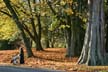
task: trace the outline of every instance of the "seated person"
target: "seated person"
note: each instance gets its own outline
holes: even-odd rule
[[[19,58],[19,54],[14,56],[13,56],[11,60],[11,63],[16,64],[14,65],[18,64],[20,56]]]

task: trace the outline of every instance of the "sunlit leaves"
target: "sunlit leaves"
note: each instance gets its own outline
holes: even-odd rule
[[[15,26],[14,22],[10,18],[4,16],[4,18],[2,17],[3,19],[0,19],[0,25],[1,27],[0,27],[0,39],[8,39],[11,38],[13,34],[18,31],[17,27]],[[2,26],[1,25],[2,25]]]
[[[59,20],[55,19],[56,20],[52,21],[51,26],[50,24],[49,30],[52,31],[56,29],[60,22]]]
[[[83,20],[82,18],[83,22],[87,23],[85,22],[87,22],[87,18],[83,18]]]
[[[68,25],[61,25],[59,28],[61,29],[70,28],[70,26]]]
[[[68,8],[64,10],[67,14],[68,15],[72,15],[73,13],[72,9],[70,8]]]
[[[19,0],[9,0],[12,2],[16,4],[20,3],[19,2]]]
[[[60,3],[60,5],[64,6],[64,5],[68,4],[72,5],[73,1],[74,0],[61,0]]]
[[[4,5],[3,0],[0,0],[0,9],[1,9],[5,7],[5,3]]]
[[[60,3],[61,5],[65,5],[66,3],[66,2],[62,0]]]
[[[48,12],[43,12],[42,11],[41,16],[45,16],[47,13]]]
[[[72,4],[73,2],[73,0],[65,0],[68,2],[66,3]]]

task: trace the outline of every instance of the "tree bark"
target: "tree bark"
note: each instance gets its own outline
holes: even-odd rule
[[[103,21],[104,23],[103,18],[103,0],[88,0],[89,8],[89,20],[85,36],[85,39],[82,51],[80,57],[78,61],[78,64],[83,64],[96,66],[94,65],[103,65],[105,60],[105,56],[103,55],[105,55],[104,48],[104,25]]]
[[[105,49],[108,54],[108,22],[106,25],[106,40]]]
[[[67,52],[66,57],[72,57],[75,55],[74,51],[75,45],[74,34],[74,30],[73,32],[72,27],[71,23],[72,25],[71,20],[71,16],[67,16],[67,23],[70,27],[71,28],[67,28],[66,31],[66,42],[67,40],[66,44],[67,42],[66,49],[67,47]]]
[[[49,48],[50,46],[49,40],[49,36],[48,25],[45,27],[45,38],[46,48]]]

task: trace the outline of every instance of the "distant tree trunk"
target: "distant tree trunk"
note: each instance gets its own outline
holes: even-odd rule
[[[50,47],[49,42],[49,37],[48,26],[46,28],[45,34],[45,38],[46,48],[49,48]]]
[[[47,48],[51,47],[49,45],[49,40],[48,39],[44,42],[46,42],[46,48]]]
[[[54,48],[54,38],[53,31],[51,31],[50,40],[50,47],[53,48]]]
[[[45,39],[45,48],[49,48],[50,46],[49,41],[50,41],[48,28],[48,24],[45,22],[46,23],[45,30],[43,30],[43,32]],[[47,20],[48,22],[47,17],[44,17],[46,18],[46,22]]]
[[[16,24],[20,31],[24,41],[26,48],[28,57],[34,56],[33,55],[31,48],[29,46],[26,35],[23,29],[22,23],[20,22],[18,17],[10,3],[10,0],[3,0],[6,5],[6,6],[12,15],[13,20],[17,23]]]
[[[74,20],[72,20],[72,21],[74,25],[72,27],[74,38],[73,36],[74,40],[74,45],[75,43],[74,50],[74,56],[79,56],[81,52],[83,44],[84,36],[84,32],[85,30],[81,27],[85,24],[78,16],[74,16]]]
[[[67,47],[67,52],[66,57],[72,57],[76,54],[74,52],[75,44],[74,37],[74,33],[71,27],[72,27],[71,24],[71,17],[69,16],[67,16],[67,22],[69,23],[67,23],[70,27],[71,28],[66,28],[66,42],[67,40],[66,44],[67,42],[66,49]]]
[[[98,65],[103,65],[104,63],[105,58],[105,54],[104,47],[105,49],[104,43],[105,45],[104,40],[104,27],[103,12],[103,0],[88,0],[89,8],[89,20],[85,36],[85,39],[82,51],[80,57],[78,61],[78,64],[82,64],[93,65],[93,66]]]
[[[71,7],[72,10],[74,14],[70,15],[68,15],[66,16],[67,22],[66,24],[70,26],[69,28],[66,28],[66,38],[67,42],[65,43],[67,43],[66,48],[67,48],[67,52],[66,57],[68,57],[79,56],[83,45],[83,40],[84,36],[83,38],[84,34],[84,29],[82,27],[84,23],[80,17],[75,15],[77,15],[77,12],[82,13],[79,11],[77,11],[77,7],[75,10],[73,6],[74,5],[68,5],[65,7]],[[78,5],[80,5],[81,2],[78,1]]]
[[[54,38],[52,36],[51,40],[50,44],[51,42],[51,46],[49,47],[54,48]]]
[[[41,32],[42,34],[41,29],[42,31],[41,27],[42,29],[41,25],[41,21],[40,17],[41,15],[40,14],[35,17],[37,17],[38,25],[38,36],[41,41]]]

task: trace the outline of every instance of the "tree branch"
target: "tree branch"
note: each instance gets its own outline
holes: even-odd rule
[[[51,5],[51,2],[50,1],[46,1],[48,6],[49,6],[54,15],[58,14],[56,12]]]
[[[23,27],[25,31],[29,34],[32,39],[34,39],[34,37],[27,26],[28,25],[23,24]]]
[[[0,10],[0,12],[10,17],[12,17],[12,15],[4,11]]]

